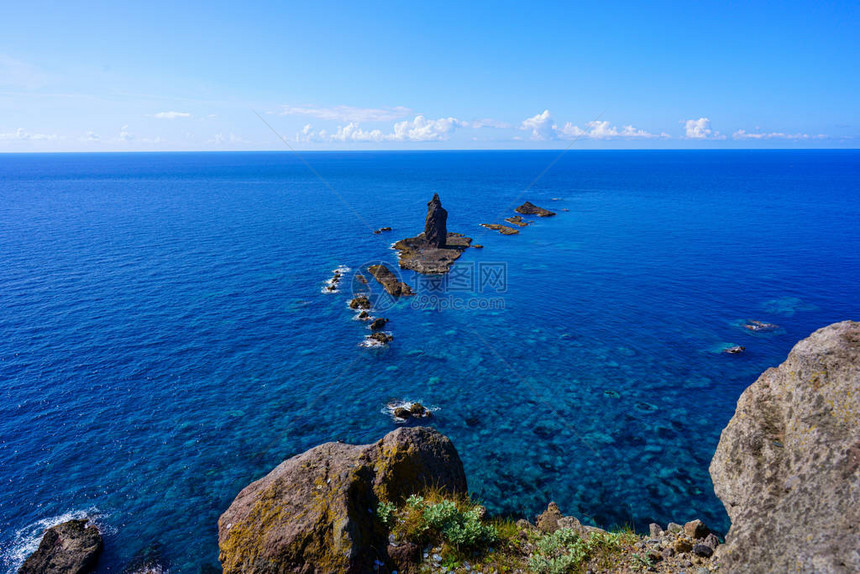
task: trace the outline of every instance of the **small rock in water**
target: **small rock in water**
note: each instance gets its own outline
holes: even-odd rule
[[[779,328],[779,326],[775,324],[754,320],[748,320],[744,326],[747,330],[755,332],[764,332],[773,331]]]
[[[375,331],[380,330],[385,327],[385,325],[390,321],[386,318],[378,318],[371,323],[370,329]]]
[[[359,295],[350,301],[349,307],[353,309],[360,309],[367,310],[371,308],[371,302],[367,297],[363,295]]]
[[[525,203],[515,209],[516,212],[521,214],[528,215],[535,215],[539,217],[544,217],[553,216],[556,214],[549,210],[536,206],[527,200]]]
[[[412,414],[410,410],[403,407],[399,407],[394,410],[394,417],[402,419],[406,419],[411,418]]]
[[[721,352],[731,354],[739,354],[744,352],[746,347],[738,345],[734,345],[725,349]]]
[[[374,332],[366,338],[370,340],[376,341],[383,344],[387,344],[394,340],[394,336],[387,333],[381,332]]]
[[[52,527],[46,530],[37,550],[29,556],[19,570],[19,574],[60,574],[84,572],[93,570],[103,546],[102,536],[96,527],[85,519],[69,521]]]

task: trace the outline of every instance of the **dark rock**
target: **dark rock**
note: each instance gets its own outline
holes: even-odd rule
[[[360,309],[367,310],[371,308],[371,302],[367,297],[363,295],[359,295],[350,301],[349,306],[352,309]]]
[[[505,221],[512,224],[520,227],[524,227],[530,224],[524,220],[521,216],[517,215],[518,216],[514,216],[506,218]]]
[[[843,574],[860,572],[858,529],[860,522],[860,415],[860,322],[845,321],[823,328],[796,344],[785,362],[764,372],[739,398],[735,414],[722,433],[710,469],[716,494],[723,501],[732,525],[718,552],[726,572],[807,572]]]
[[[416,544],[409,542],[405,542],[397,545],[389,545],[387,550],[390,561],[393,567],[398,573],[407,574],[413,574],[419,571],[418,565],[420,564],[422,556],[421,548]]]
[[[428,208],[425,223],[424,237],[428,246],[438,248],[445,248],[447,241],[447,211],[443,208],[438,194],[434,194],[433,198],[428,204]]]
[[[483,249],[484,247],[483,245],[479,244],[474,244],[470,246],[476,249]]]
[[[424,427],[399,428],[371,445],[324,444],[285,461],[266,476],[243,489],[218,521],[220,557],[225,574],[251,574],[299,572],[306,574],[369,572],[374,570],[374,561],[385,562],[388,557],[388,532],[372,512],[380,502],[401,503],[409,494],[420,493],[431,484],[456,493],[466,493],[466,480],[461,461],[451,441],[434,430]]]
[[[723,353],[732,354],[739,354],[744,352],[746,347],[738,345],[735,345],[730,347],[722,350]]]
[[[19,574],[83,574],[94,570],[98,557],[103,547],[102,537],[97,528],[85,519],[73,520],[48,528],[45,532],[37,550],[29,556],[18,571]]]
[[[701,520],[698,519],[688,522],[684,526],[684,534],[691,539],[696,540],[705,538],[710,532]]]
[[[414,293],[409,285],[400,281],[396,275],[384,265],[369,265],[368,270],[371,274],[383,287],[388,293],[394,297],[409,296],[414,295]]]
[[[394,417],[402,419],[406,419],[410,418],[413,414],[410,409],[407,409],[403,407],[397,407],[394,411]]]
[[[518,230],[510,227],[498,224],[481,224],[481,226],[486,228],[497,231],[504,235],[509,235],[518,234],[519,232]]]
[[[420,403],[415,402],[410,407],[410,411],[412,415],[422,417],[427,416],[430,412]]]
[[[692,550],[693,546],[690,541],[683,538],[678,538],[673,544],[673,549],[678,553],[683,553],[688,552]]]
[[[748,320],[744,326],[747,330],[755,332],[768,332],[773,331],[779,329],[778,325],[755,320]]]
[[[371,319],[371,317],[367,311],[363,310],[358,314],[358,318],[361,320],[367,320]]]
[[[693,546],[692,551],[695,555],[705,558],[710,558],[713,554],[714,551],[709,546],[702,544],[697,544]]]
[[[546,209],[536,206],[528,201],[523,204],[514,210],[517,212],[526,215],[535,215],[539,217],[545,217],[557,215],[555,213]]]
[[[375,234],[380,234],[384,232],[388,232],[392,231],[392,228],[390,227],[382,227],[372,232]]]
[[[376,341],[383,344],[387,344],[394,340],[394,336],[383,332],[374,332],[366,338],[370,340]]]
[[[379,330],[384,328],[389,321],[387,318],[378,318],[373,321],[370,326],[371,330]]]
[[[367,278],[362,275],[363,274],[357,273],[356,273],[354,277],[356,281],[362,284],[367,284],[368,282]]]

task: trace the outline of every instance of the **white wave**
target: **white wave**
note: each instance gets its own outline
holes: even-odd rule
[[[349,267],[345,265],[341,265],[336,268],[336,269],[332,270],[333,273],[338,273],[342,275],[347,273],[353,270]]]
[[[39,520],[15,532],[13,540],[9,543],[0,548],[0,566],[7,572],[17,572],[26,559],[37,550],[45,532],[49,528],[71,520],[77,520],[87,518],[97,527],[102,534],[112,533],[111,529],[102,521],[104,518],[95,506],[85,510],[76,510],[67,512],[63,514]]]

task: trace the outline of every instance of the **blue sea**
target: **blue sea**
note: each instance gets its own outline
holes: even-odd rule
[[[14,572],[47,525],[85,512],[96,517],[107,537],[98,572],[133,571],[145,556],[178,573],[204,572],[217,564],[217,519],[241,489],[292,455],[326,441],[373,442],[399,425],[385,407],[395,401],[419,401],[435,410],[431,425],[453,439],[464,462],[471,491],[495,513],[531,518],[554,499],[564,512],[601,526],[680,522],[699,517],[718,532],[728,530],[728,517],[713,491],[707,467],[741,392],[765,369],[779,364],[797,341],[830,322],[860,318],[860,151],[478,151],[472,152],[230,153],[0,155],[0,571]],[[397,269],[393,241],[422,232],[426,204],[438,192],[448,213],[448,231],[465,233],[485,248],[466,251],[446,281],[431,283],[405,270],[401,278],[420,289],[419,295],[395,303],[378,296],[375,315],[387,317],[394,342],[380,349],[361,345],[370,330],[348,308],[354,271],[377,260]],[[525,199],[558,212],[506,237],[478,226],[502,222]],[[325,292],[325,283],[339,266],[350,268],[336,293]],[[743,328],[748,319],[778,324],[776,331],[757,334]],[[729,345],[745,345],[743,355],[720,353]]]

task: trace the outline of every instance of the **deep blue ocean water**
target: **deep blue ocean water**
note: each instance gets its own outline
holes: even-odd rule
[[[327,440],[369,443],[398,426],[384,410],[391,400],[419,400],[435,409],[434,426],[454,440],[464,462],[471,490],[495,512],[531,517],[555,499],[563,511],[603,526],[627,524],[646,531],[648,523],[701,519],[718,530],[728,529],[727,516],[713,493],[707,467],[740,393],[766,368],[780,363],[795,342],[828,323],[860,317],[860,151],[575,151],[547,152],[308,153],[303,156],[320,177],[292,153],[0,155],[0,571],[14,571],[46,525],[77,513],[96,514],[108,537],[99,572],[120,572],[144,552],[154,553],[174,572],[192,572],[217,563],[217,519],[240,489],[290,456]],[[368,330],[347,308],[349,282],[335,295],[320,292],[333,269],[381,260],[396,268],[391,242],[422,230],[426,203],[437,191],[449,213],[449,230],[465,233],[486,247],[467,251],[455,267],[457,277],[435,301],[419,295],[384,311],[395,341],[383,350],[359,346]],[[507,238],[477,225],[500,221],[526,199],[559,212]],[[774,333],[752,334],[741,326],[748,318],[780,324]],[[729,343],[747,347],[742,356],[719,353]],[[370,229],[392,225],[394,233],[375,235]]]

